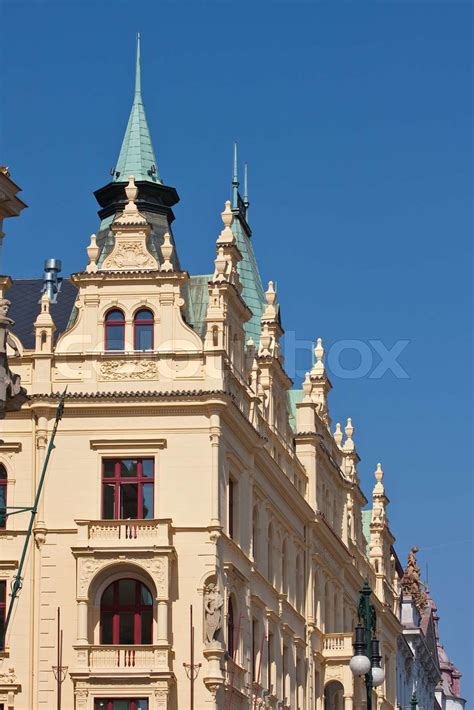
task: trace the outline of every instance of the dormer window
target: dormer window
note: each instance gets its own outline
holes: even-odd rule
[[[106,314],[105,321],[105,351],[124,351],[125,335],[125,320],[123,312],[118,309],[113,309]]]
[[[133,324],[134,334],[134,350],[139,351],[144,351],[153,350],[154,344],[154,336],[153,332],[154,326],[154,317],[152,312],[147,309],[141,309],[135,313]]]

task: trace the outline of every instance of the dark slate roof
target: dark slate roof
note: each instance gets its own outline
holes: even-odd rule
[[[43,283],[42,279],[17,279],[6,293],[6,297],[12,302],[8,316],[12,318],[15,322],[12,332],[18,337],[25,349],[33,349],[35,344],[34,339],[34,330],[33,325],[40,311],[40,301]],[[77,295],[77,289],[69,279],[64,279],[57,297],[57,303],[51,304],[50,309],[51,315],[56,326],[55,339],[66,330]]]

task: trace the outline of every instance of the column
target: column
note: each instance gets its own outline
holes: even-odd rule
[[[86,600],[79,600],[77,610],[77,643],[83,645],[88,645],[88,605]]]
[[[353,708],[353,696],[351,695],[345,695],[343,696],[344,702],[344,710],[352,710]]]
[[[167,601],[163,600],[159,600],[157,603],[157,644],[168,644],[168,605]]]
[[[221,432],[220,423],[220,418],[218,414],[212,414],[210,418],[211,463],[211,527],[221,527],[219,499],[220,491],[219,450],[220,436]]]

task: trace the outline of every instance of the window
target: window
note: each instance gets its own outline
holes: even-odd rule
[[[230,596],[228,604],[227,627],[227,649],[228,653],[233,660],[235,660],[235,641],[234,634],[235,630],[234,621],[234,613],[232,599]]]
[[[100,644],[152,644],[152,638],[153,602],[151,593],[146,586],[137,580],[129,579],[123,579],[114,582],[108,586],[102,595],[100,609]]]
[[[296,558],[296,588],[295,603],[296,609],[300,612],[302,611],[303,601],[303,586],[301,557],[300,557],[299,553]]]
[[[142,351],[153,350],[154,344],[154,335],[153,331],[154,327],[154,317],[152,312],[147,309],[141,309],[135,314],[133,323],[134,335],[134,350]]]
[[[96,698],[94,702],[94,710],[148,710],[149,706],[148,699],[108,699]]]
[[[113,309],[106,314],[105,321],[105,351],[124,351],[125,335],[125,321],[123,312],[118,309]]]
[[[0,584],[0,650],[3,650],[5,643],[4,635],[6,612],[6,581],[1,579]]]
[[[154,477],[154,459],[104,459],[102,470],[102,519],[153,519]]]
[[[4,529],[6,526],[6,517],[7,495],[7,473],[5,467],[2,465],[0,465],[0,529]]]

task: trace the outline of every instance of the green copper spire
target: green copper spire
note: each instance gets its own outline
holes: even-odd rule
[[[144,109],[141,92],[140,38],[140,34],[137,34],[136,66],[135,79],[135,90],[134,99],[126,130],[117,164],[114,171],[114,182],[125,182],[131,174],[137,180],[144,180],[155,183],[162,183],[159,173]]]

